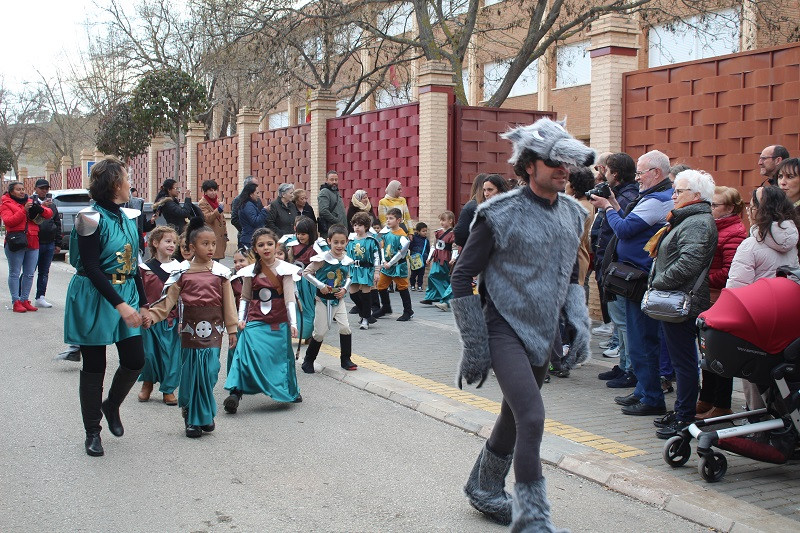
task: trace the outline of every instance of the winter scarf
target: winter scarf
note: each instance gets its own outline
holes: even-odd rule
[[[402,184],[397,180],[392,180],[386,188],[386,192],[385,199],[394,199],[398,198],[399,194],[399,190]]]
[[[357,207],[360,211],[367,212],[371,212],[372,208],[371,203],[367,194],[366,191],[361,190],[357,190],[351,198],[351,205]],[[363,197],[364,201],[359,200],[359,197]]]
[[[217,210],[219,206],[219,202],[218,198],[211,199],[206,195],[204,195],[204,198],[213,209]]]

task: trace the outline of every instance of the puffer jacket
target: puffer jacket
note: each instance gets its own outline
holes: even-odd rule
[[[711,211],[710,203],[703,201],[672,210],[670,222],[671,228],[661,241],[655,263],[651,286],[658,290],[691,292],[698,278],[711,263],[717,244],[717,229]],[[695,293],[689,315],[695,317],[710,307],[709,283],[706,272],[705,278]]]
[[[50,219],[53,215],[53,211],[47,207],[41,206],[33,206],[30,213],[26,212],[24,205],[12,198],[9,193],[4,193],[0,205],[0,216],[5,224],[7,233],[18,231],[25,231],[27,236],[28,249],[39,249],[39,226],[28,218],[28,214],[39,215],[44,219]],[[26,197],[26,202],[30,201]]]
[[[730,268],[728,281],[726,287],[739,287],[749,285],[762,278],[769,278],[774,277],[778,267],[785,265],[798,267],[798,230],[793,221],[785,221],[781,223],[774,222],[771,227],[771,232],[761,240],[757,226],[750,227],[750,237],[744,240],[737,250]]]
[[[716,249],[709,272],[709,283],[712,293],[720,290],[725,287],[729,274],[729,270],[737,249],[742,242],[747,236],[747,232],[742,222],[741,218],[737,215],[731,215],[715,220],[718,232],[718,241]]]

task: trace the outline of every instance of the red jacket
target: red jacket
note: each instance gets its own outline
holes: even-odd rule
[[[709,285],[710,289],[718,291],[725,287],[729,274],[729,270],[733,259],[737,249],[742,242],[748,235],[740,217],[737,214],[715,220],[718,232],[718,244],[709,269]]]
[[[25,230],[25,223],[27,219],[27,213],[24,206],[16,201],[8,193],[4,193],[0,205],[0,215],[6,227],[7,232],[21,231]],[[29,219],[27,230],[28,249],[39,249],[39,226]],[[43,206],[43,211],[41,216],[46,219],[50,219],[53,215],[52,210]]]

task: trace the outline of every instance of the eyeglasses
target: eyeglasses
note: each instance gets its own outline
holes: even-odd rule
[[[558,168],[564,165],[564,163],[563,162],[550,159],[542,159],[543,164],[548,167],[551,168]]]
[[[635,173],[636,177],[641,176],[653,170],[655,170],[655,167],[652,167],[648,169],[643,171],[636,171]]]
[[[679,195],[684,192],[691,192],[691,189],[685,188],[675,188],[674,190],[674,194],[677,195]]]
[[[768,159],[774,159],[778,156],[759,156],[758,160],[761,161]]]

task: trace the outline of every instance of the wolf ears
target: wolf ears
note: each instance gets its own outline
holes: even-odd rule
[[[543,118],[530,125],[517,127],[501,135],[501,137],[512,142],[512,156],[508,161],[512,165],[516,163],[523,151],[527,149],[533,152],[541,159],[549,159],[579,166],[590,166],[595,160],[595,151],[573,137],[565,129],[566,121],[554,121],[547,118]]]

